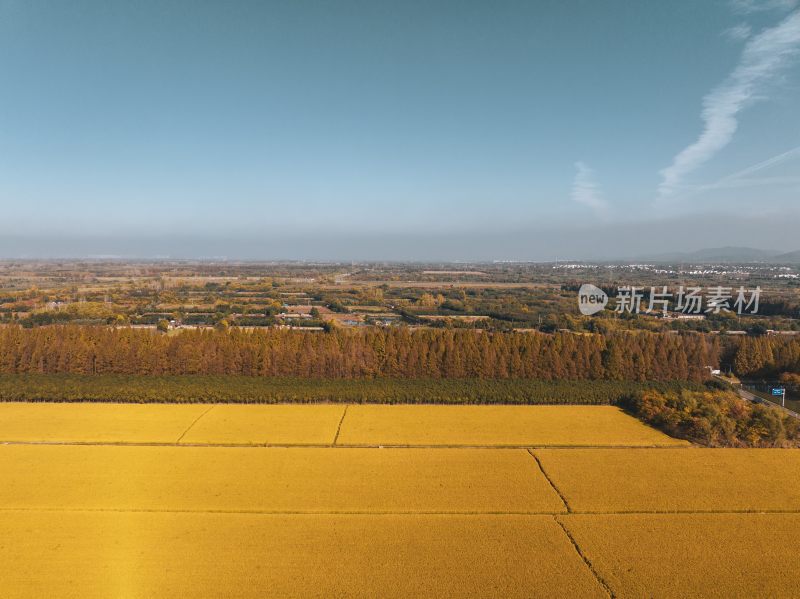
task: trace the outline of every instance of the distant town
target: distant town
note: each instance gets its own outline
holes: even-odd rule
[[[483,330],[605,332],[611,330],[690,330],[731,334],[794,334],[800,330],[800,265],[757,263],[601,263],[579,262],[528,263],[377,263],[247,262],[79,260],[73,261],[0,261],[0,322],[32,327],[59,324],[87,324],[159,329],[164,332],[193,328],[264,327],[324,331],[336,327],[466,328]],[[636,314],[614,308],[614,298],[621,288],[633,288],[646,307],[652,293],[664,289],[675,290],[692,288],[759,289],[758,313],[742,313],[729,304],[718,310],[644,310]],[[588,318],[577,311],[576,293],[582,283],[593,283],[612,297],[608,309]]]

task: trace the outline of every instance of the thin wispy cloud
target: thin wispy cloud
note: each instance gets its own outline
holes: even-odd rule
[[[572,192],[572,200],[591,209],[597,217],[602,218],[607,217],[609,207],[595,178],[594,170],[588,167],[585,163],[579,161],[574,164],[577,170],[573,183]]]
[[[723,178],[718,180],[715,185],[718,185],[737,180],[742,180],[758,172],[795,158],[800,157],[800,146],[796,147],[738,171]]]
[[[800,10],[792,13],[776,26],[766,29],[749,39],[744,48],[738,64],[725,81],[704,97],[702,115],[704,127],[698,139],[675,156],[671,165],[660,172],[662,179],[659,189],[659,196],[664,199],[683,189],[685,178],[730,143],[737,129],[739,112],[759,100],[766,99],[767,89],[800,54]]]
[[[751,36],[752,28],[747,23],[741,23],[724,31],[723,36],[734,42],[741,42],[747,40]]]
[[[686,200],[703,192],[721,189],[775,185],[790,185],[800,182],[800,176],[795,175],[785,176],[754,176],[760,172],[787,162],[791,160],[800,158],[800,146],[791,149],[725,176],[711,183],[699,185],[688,188],[677,196],[669,198],[673,200]]]
[[[751,14],[759,12],[774,11],[791,11],[800,4],[800,0],[732,0],[731,5],[734,11],[741,14]]]
[[[712,188],[719,189],[727,188],[729,189],[753,187],[765,188],[769,186],[793,186],[800,183],[800,176],[776,176],[774,177],[742,178],[716,183]]]

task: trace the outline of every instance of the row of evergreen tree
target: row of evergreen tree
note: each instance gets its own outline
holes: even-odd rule
[[[531,379],[497,379],[397,378],[339,379],[287,378],[223,375],[175,375],[67,374],[0,374],[0,401],[160,403],[316,403],[443,404],[547,404],[608,405],[643,391],[678,392],[686,388],[698,391],[706,389],[705,384],[682,381],[654,382],[611,381],[605,380],[546,381]]]
[[[759,337],[743,337],[736,348],[733,360],[733,369],[738,375],[747,377],[756,376],[764,376],[771,377],[785,372],[800,373],[800,339],[775,336],[763,336]]]
[[[146,374],[151,375],[197,374],[329,378],[393,377],[404,378],[497,378],[624,380],[636,381],[703,380],[720,359],[718,338],[694,333],[619,332],[605,335],[595,334],[493,333],[474,330],[447,330],[395,328],[336,329],[327,333],[286,330],[188,330],[170,336],[143,329],[82,326],[55,326],[26,329],[15,326],[0,327],[0,373]]]

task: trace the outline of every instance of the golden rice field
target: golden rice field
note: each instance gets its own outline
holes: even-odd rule
[[[681,599],[689,597],[742,598],[788,598],[800,596],[797,561],[800,550],[800,513],[768,514],[716,514],[632,514],[574,515],[559,517],[565,524],[598,574],[619,597],[659,597]]]
[[[664,449],[656,451],[631,451],[618,449],[574,450],[536,450],[545,472],[557,483],[572,511],[579,512],[781,511],[797,509],[800,504],[800,451],[792,449],[727,449],[694,448],[690,449]]]
[[[0,470],[12,485],[0,485],[0,508],[220,511],[367,513],[396,512],[425,513],[564,513],[564,505],[537,466],[533,457],[523,449],[484,450],[474,449],[407,449],[385,450],[351,448],[251,448],[233,447],[0,445]]]
[[[173,405],[139,404],[128,407],[118,404],[82,404],[78,406],[66,403],[24,403],[2,402],[0,406],[0,442],[16,441],[134,443],[174,443],[190,425],[207,410],[209,406],[199,405]]]
[[[645,426],[612,407],[510,406],[238,405],[0,404],[0,597],[244,597],[726,597],[800,597],[800,450],[710,450],[692,447]]]
[[[602,598],[606,596],[557,523],[550,516],[378,515],[287,515],[196,513],[78,512],[65,515],[55,512],[0,512],[0,560],[3,564],[5,599],[34,597],[151,599],[158,597],[358,597],[406,599],[410,597],[545,597]]]
[[[613,406],[426,405],[335,405],[331,404],[255,405],[81,404],[0,402],[0,441],[113,443],[257,445],[430,446],[490,446],[505,447],[556,446],[686,446],[687,442],[674,439],[645,425]]]
[[[413,405],[370,405],[350,406],[339,437],[340,444],[366,445],[425,446],[456,446],[461,445],[496,446],[681,446],[687,443],[669,437],[624,414],[620,409],[612,406],[557,406],[549,405],[531,406],[429,405],[418,411]]]
[[[257,444],[328,445],[334,442],[338,425],[344,413],[344,405],[276,405],[272,406],[220,405],[209,407],[200,420],[196,422],[180,440],[184,443],[217,444]]]

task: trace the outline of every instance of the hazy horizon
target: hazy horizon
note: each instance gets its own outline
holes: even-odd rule
[[[797,0],[647,3],[570,1],[529,3],[371,2],[239,2],[233,3],[48,1],[0,0],[0,203],[0,257],[57,257],[108,255],[132,257],[371,260],[498,260],[611,259],[724,246],[747,246],[794,252],[800,215],[800,10]]]
[[[733,219],[722,216],[708,216],[702,219],[691,218],[588,227],[569,226],[540,228],[517,227],[505,230],[482,230],[409,234],[368,233],[343,235],[320,232],[310,237],[298,237],[287,234],[225,238],[206,236],[152,234],[148,237],[119,234],[102,236],[40,237],[5,236],[0,239],[0,259],[44,259],[106,257],[127,259],[217,259],[260,261],[413,261],[478,262],[482,261],[627,260],[680,252],[689,252],[711,248],[746,247],[783,253],[800,250],[800,243],[795,234],[800,220],[763,218],[759,219]],[[719,234],[709,234],[708,220],[717,219]],[[676,242],[677,232],[693,239],[690,243]]]

